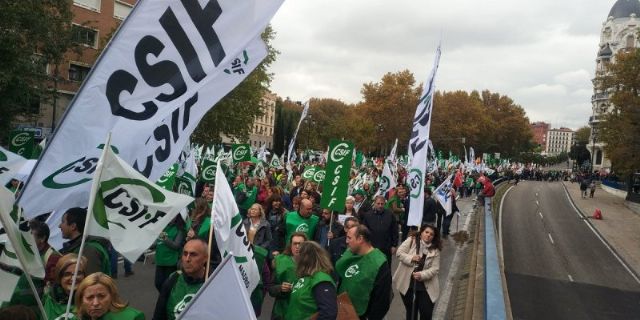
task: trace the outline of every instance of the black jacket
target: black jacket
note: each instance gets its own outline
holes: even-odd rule
[[[433,223],[436,221],[437,215],[437,205],[435,199],[432,197],[425,198],[423,212],[423,219],[422,217],[423,224],[426,223]]]
[[[374,247],[378,249],[389,256],[391,247],[397,246],[398,240],[398,224],[395,215],[388,209],[384,209],[383,211],[379,212],[374,209],[363,216],[362,219],[363,224],[371,231],[371,242]]]

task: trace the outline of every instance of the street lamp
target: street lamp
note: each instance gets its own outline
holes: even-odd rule
[[[595,166],[596,155],[595,144],[597,140],[598,136],[596,131],[595,133],[595,130],[593,130],[592,135],[592,153],[591,170],[591,174],[594,172]]]
[[[380,147],[379,152],[382,153],[383,158],[384,156],[383,147],[381,147],[385,144],[382,141],[382,134],[384,130],[384,126],[381,124],[377,124],[376,127],[377,130],[380,143]]]

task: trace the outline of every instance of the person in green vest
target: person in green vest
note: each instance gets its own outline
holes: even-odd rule
[[[121,298],[115,283],[112,278],[102,272],[97,272],[85,277],[79,285],[75,297],[75,303],[77,308],[76,315],[79,319],[96,320],[145,320],[144,313],[129,306]]]
[[[348,249],[336,263],[336,272],[340,279],[338,294],[345,292],[349,295],[355,309],[360,318],[374,320],[383,319],[390,307],[391,299],[391,288],[392,280],[390,268],[384,253],[372,246],[371,241],[371,233],[365,225],[360,224],[347,230],[347,243]]]
[[[298,255],[296,258],[296,274],[298,278],[292,288],[290,302],[286,314],[285,319],[289,320],[299,320],[308,319],[317,312],[316,320],[332,320],[337,318],[337,297],[335,284],[330,274],[333,270],[331,262],[327,253],[319,244],[313,241],[305,241],[300,246]]]
[[[209,230],[211,223],[211,211],[205,198],[200,197],[195,199],[195,207],[192,211],[190,215],[190,219],[186,223],[187,232],[186,239],[187,241],[195,238],[208,239],[209,235]]]
[[[84,232],[87,212],[86,208],[75,207],[68,210],[63,216],[59,226],[61,230],[62,238],[70,240],[65,243],[60,251],[61,254],[73,253],[78,254],[82,240],[82,236]],[[111,267],[109,255],[107,250],[109,241],[103,238],[89,236],[86,240],[82,255],[87,259],[86,271],[87,275],[96,272],[101,272],[110,276]]]
[[[153,317],[154,320],[176,319],[194,297],[205,281],[206,263],[209,258],[209,252],[208,245],[203,239],[195,238],[190,240],[184,245],[181,258],[181,270],[173,273],[165,282],[160,291],[156,304]]]
[[[181,215],[177,215],[165,228],[159,237],[156,243],[155,264],[156,264],[155,279],[154,283],[157,290],[160,291],[164,282],[173,272],[177,271],[177,264],[180,257],[185,240],[186,234],[186,225]]]
[[[72,286],[73,276],[78,259],[76,254],[70,253],[61,257],[56,264],[54,270],[54,280],[48,291],[43,297],[43,306],[48,319],[57,319],[65,314],[68,301],[69,294]],[[84,279],[86,263],[86,258],[83,257],[80,262],[76,281],[79,283]],[[72,303],[68,320],[75,319],[76,305]]]
[[[304,232],[308,239],[312,239],[315,234],[317,225],[319,221],[319,217],[312,214],[313,204],[309,199],[302,199],[300,203],[300,207],[298,211],[290,212],[285,215],[285,232],[286,230],[285,238],[288,244],[292,234],[295,232]]]
[[[295,258],[299,253],[299,248],[302,243],[308,239],[306,233],[300,232],[294,232],[289,240],[289,244],[285,249],[282,254],[275,255],[272,264],[274,272],[272,276],[272,284],[269,288],[269,294],[275,299],[271,315],[271,320],[283,320],[289,304],[291,290],[297,279]]]
[[[241,215],[243,219],[247,217],[247,212],[250,207],[256,202],[258,192],[258,188],[256,187],[254,178],[247,178],[245,182],[239,184],[234,190],[234,195],[238,203],[238,207]]]

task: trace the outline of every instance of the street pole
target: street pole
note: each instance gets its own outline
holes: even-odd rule
[[[591,170],[590,174],[593,174],[595,167],[595,163],[596,153],[595,149],[596,135],[594,132],[592,135],[592,157],[591,166]]]

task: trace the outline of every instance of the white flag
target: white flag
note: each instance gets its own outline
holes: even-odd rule
[[[383,196],[391,189],[396,187],[397,183],[395,178],[391,170],[390,165],[390,161],[385,161],[382,175],[380,178],[379,188],[375,196],[379,195]]]
[[[12,218],[12,212],[14,209],[14,196],[12,192],[0,185],[0,221],[9,241],[5,243],[5,247],[2,256],[0,256],[0,262],[20,268],[37,278],[44,278],[45,274],[44,266],[33,236],[27,227],[22,229],[15,223],[18,216],[17,212],[13,212],[14,216]]]
[[[27,163],[27,159],[26,159],[19,155],[0,147],[0,186],[3,187],[12,179],[16,177],[23,165]]]
[[[99,146],[108,132],[113,132],[112,145],[118,148],[120,157],[152,181],[157,180],[178,158],[182,147],[207,111],[242,81],[266,57],[267,49],[259,36],[284,0],[140,0],[137,4],[101,56],[67,110],[24,191],[20,200],[30,218],[40,214],[64,207],[87,206],[91,178],[100,154]]]
[[[449,175],[445,181],[441,183],[438,187],[433,193],[434,198],[442,205],[446,212],[446,216],[452,215],[452,197],[450,192],[453,187],[452,179],[451,179],[453,175]]]
[[[295,145],[296,138],[302,122],[307,115],[309,107],[309,101],[307,101],[304,105],[304,107],[296,129],[288,147],[288,158],[287,162],[295,161],[295,154],[293,153],[293,149]]]
[[[393,146],[388,157],[388,159],[394,163],[395,163],[397,159],[396,159],[398,139],[396,138]]]
[[[134,261],[157,240],[158,236],[169,222],[173,220],[180,210],[192,202],[193,198],[166,190],[147,179],[117,156],[109,147],[103,154],[103,158],[99,162],[92,188],[93,206],[92,214],[88,218],[87,234],[103,237],[110,240],[114,248],[130,261]]]
[[[433,103],[433,96],[435,92],[435,77],[438,67],[441,53],[440,46],[437,47],[435,58],[434,65],[429,77],[424,86],[421,98],[417,107],[413,121],[413,128],[409,144],[408,150],[411,161],[407,179],[410,189],[410,208],[407,223],[408,226],[420,226],[422,222],[423,209],[424,203],[424,187],[425,173],[427,169],[427,159],[429,135]]]
[[[0,289],[0,305],[2,305],[6,302],[10,302],[18,282],[21,277],[17,275],[0,269],[0,283],[2,283],[2,287]],[[2,255],[6,255],[3,251]]]
[[[220,162],[218,162],[216,174],[213,205],[212,212],[212,221],[214,226],[216,239],[219,250],[223,257],[232,252],[243,280],[243,287],[245,287],[249,296],[260,282],[260,272],[254,258],[254,254],[247,237],[245,228],[231,189],[221,168]]]
[[[256,318],[250,299],[250,295],[244,289],[244,283],[240,271],[240,266],[230,257],[226,257],[188,305],[184,311],[179,315],[178,320],[182,319],[197,320],[224,319],[245,319],[250,320]]]

